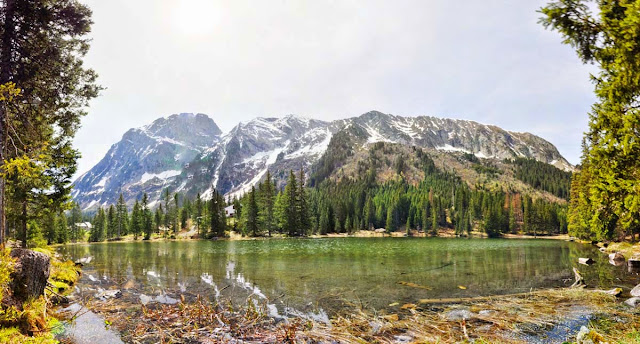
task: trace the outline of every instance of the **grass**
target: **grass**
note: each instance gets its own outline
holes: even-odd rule
[[[71,260],[65,262],[58,260],[52,250],[47,248],[38,248],[34,250],[48,255],[51,259],[51,269],[49,283],[52,287],[48,287],[45,291],[45,295],[25,302],[19,307],[4,304],[0,305],[0,343],[32,344],[48,344],[59,343],[55,340],[53,332],[60,327],[60,323],[52,309],[53,305],[51,301],[53,296],[67,295],[72,291],[72,287],[79,278],[79,270]],[[9,293],[10,274],[13,270],[14,261],[9,255],[9,249],[5,249],[0,256],[0,289],[2,293],[0,297],[4,299]]]

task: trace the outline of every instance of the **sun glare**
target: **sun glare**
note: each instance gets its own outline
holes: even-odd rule
[[[174,27],[179,33],[190,36],[197,36],[208,35],[214,32],[219,14],[219,10],[213,0],[180,0],[173,9],[171,15]]]

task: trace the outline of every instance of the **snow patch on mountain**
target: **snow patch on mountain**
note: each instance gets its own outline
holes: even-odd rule
[[[160,173],[149,173],[145,172],[141,177],[139,183],[143,184],[148,181],[155,178],[158,178],[162,180],[166,180],[181,174],[182,170],[167,170],[169,171],[164,171]]]

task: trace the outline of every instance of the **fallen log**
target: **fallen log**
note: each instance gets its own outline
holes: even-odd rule
[[[586,286],[586,284],[584,281],[584,279],[578,269],[574,267],[573,269],[575,281],[571,286],[571,288],[576,288],[580,287],[581,288]]]

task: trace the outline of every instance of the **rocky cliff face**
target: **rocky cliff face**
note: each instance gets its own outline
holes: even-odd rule
[[[85,210],[115,202],[122,191],[130,204],[147,191],[153,203],[159,199],[161,190],[165,188],[194,197],[199,193],[208,198],[214,188],[228,196],[243,194],[263,178],[268,170],[281,185],[290,169],[310,171],[319,169],[326,163],[325,154],[341,154],[335,151],[357,151],[374,142],[391,142],[437,150],[443,152],[467,152],[480,158],[502,160],[507,158],[526,157],[550,164],[565,170],[573,169],[552,144],[533,134],[510,132],[495,126],[481,124],[472,121],[445,119],[433,117],[402,117],[372,111],[357,117],[328,122],[289,115],[282,118],[259,118],[239,124],[228,133],[223,135],[213,121],[205,115],[180,114],[157,120],[149,126],[128,131],[120,142],[114,145],[100,163],[76,181],[73,197]]]
[[[129,203],[140,197],[144,191],[155,197],[163,187],[170,185],[173,180],[182,173],[186,165],[205,149],[219,140],[221,131],[211,118],[203,114],[182,113],[159,119],[149,125],[127,131],[119,142],[113,145],[103,159],[89,171],[75,181],[72,196],[84,209],[91,209],[101,205],[115,204],[121,192]]]

